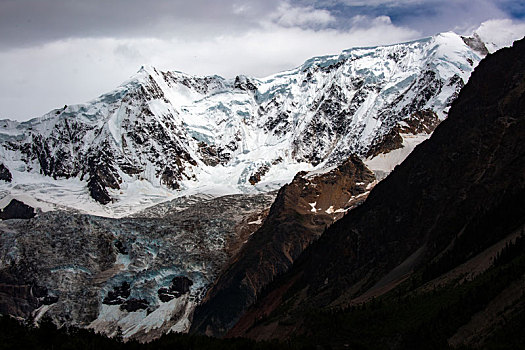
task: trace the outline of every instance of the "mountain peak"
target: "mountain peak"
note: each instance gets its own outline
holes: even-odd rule
[[[162,71],[150,65],[143,65],[136,76],[116,89],[90,102],[53,111],[42,118],[17,126],[19,138],[12,144],[2,146],[0,156],[18,184],[9,187],[8,192],[32,193],[43,201],[63,202],[63,196],[55,196],[53,187],[47,189],[45,195],[29,189],[28,174],[33,182],[49,183],[49,178],[59,181],[75,178],[86,193],[101,193],[105,207],[101,208],[87,196],[81,201],[75,200],[67,205],[94,213],[110,215],[124,206],[136,207],[136,201],[146,203],[175,195],[221,190],[225,193],[253,192],[274,190],[291,181],[297,172],[337,165],[351,155],[372,158],[406,146],[402,134],[430,133],[439,121],[445,119],[450,105],[481,58],[455,34],[447,33],[440,36],[401,44],[371,48],[354,48],[337,55],[314,57],[297,68],[257,80],[242,75],[230,80],[217,76],[194,76],[174,71]],[[145,183],[161,196],[133,200],[136,187]],[[100,157],[106,160],[106,165],[92,161]],[[91,191],[87,191],[87,181],[91,184]]]

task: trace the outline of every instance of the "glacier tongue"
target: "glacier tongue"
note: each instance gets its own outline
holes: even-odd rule
[[[45,210],[66,206],[80,211],[99,215],[120,217],[177,196],[201,192],[218,194],[251,193],[273,190],[290,181],[298,171],[317,169],[338,164],[353,154],[368,158],[402,147],[399,134],[430,133],[438,122],[445,118],[450,105],[481,58],[479,53],[471,48],[455,33],[446,33],[413,42],[381,47],[349,49],[338,55],[312,58],[297,68],[261,79],[239,76],[231,80],[216,76],[197,77],[174,71],[162,72],[153,67],[142,67],[136,75],[115,90],[87,103],[54,110],[40,118],[21,123],[0,120],[0,161],[14,174],[12,183],[0,182],[0,190],[4,197],[30,196],[36,204]]]
[[[216,198],[205,196],[180,197],[138,213],[133,217],[114,219],[62,211],[43,213],[31,220],[16,220],[0,221],[0,260],[1,284],[4,292],[0,305],[4,313],[38,323],[45,315],[58,325],[85,327],[113,336],[121,331],[123,337],[148,341],[169,332],[188,332],[193,311],[213,281],[250,235],[260,227],[276,194],[235,195]]]

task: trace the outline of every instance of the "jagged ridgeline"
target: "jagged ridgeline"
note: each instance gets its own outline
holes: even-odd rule
[[[199,188],[200,192],[211,186],[221,186],[231,191],[275,190],[292,179],[297,172],[341,163],[353,154],[365,159],[406,146],[410,149],[423,139],[413,139],[413,135],[428,135],[447,114],[450,105],[484,54],[482,42],[463,39],[454,33],[447,33],[413,42],[374,48],[360,48],[344,51],[339,55],[312,58],[297,68],[261,79],[238,76],[232,80],[217,76],[197,77],[174,71],[164,72],[152,67],[144,67],[132,78],[113,91],[85,104],[66,106],[26,122],[0,121],[0,178],[10,182],[13,174],[14,184],[0,183],[11,194],[29,194],[39,200],[95,213],[103,212],[89,197],[100,203],[123,207],[131,197],[137,198],[129,208],[154,201],[153,195],[147,196],[140,189],[147,187],[147,192],[162,195]],[[74,196],[63,195],[65,191],[75,192]],[[33,188],[35,183],[42,184],[38,189]]]

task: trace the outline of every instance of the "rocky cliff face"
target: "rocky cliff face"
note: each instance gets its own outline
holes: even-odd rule
[[[497,255],[510,255],[502,247],[522,247],[513,241],[525,225],[525,145],[522,140],[525,133],[525,41],[521,40],[511,49],[504,49],[486,58],[478,67],[452,107],[448,119],[439,125],[430,139],[422,144],[383,181],[374,188],[365,202],[329,228],[326,233],[301,256],[289,275],[274,285],[262,300],[245,315],[230,334],[250,336],[255,338],[290,337],[297,335],[316,335],[330,327],[316,322],[311,310],[327,310],[323,317],[327,317],[336,310],[348,310],[342,317],[351,320],[381,307],[373,303],[361,313],[350,307],[376,298],[392,290],[392,306],[406,300],[422,304],[426,298],[441,307],[441,316],[448,315],[449,309],[459,307],[464,318],[450,318],[447,325],[439,324],[437,312],[427,343],[438,337],[456,346],[464,343],[482,345],[489,335],[504,324],[495,314],[523,315],[523,296],[513,290],[522,283],[523,266],[519,260],[514,261],[511,270],[498,270]],[[373,344],[383,341],[393,347],[403,347],[409,327],[387,324],[381,339],[370,339]],[[362,325],[333,325],[329,333],[341,335],[336,342],[357,342],[357,338],[344,338],[344,334],[352,334],[351,327],[362,330]],[[405,303],[396,313],[388,314],[386,308],[378,311],[388,321],[375,319],[382,324],[398,317],[413,306]],[[428,309],[418,310],[418,317],[435,311]],[[414,338],[430,324],[414,331]],[[399,329],[397,333],[388,334],[390,329]],[[468,330],[480,336],[472,338]],[[469,284],[484,271],[488,272]],[[456,299],[445,299],[454,293]],[[499,279],[501,273],[508,279]]]
[[[449,107],[481,58],[481,54],[467,45],[458,34],[447,33],[426,39],[384,47],[350,49],[338,55],[312,58],[298,68],[261,79],[240,76],[230,80],[216,76],[196,77],[177,72],[163,72],[151,67],[144,67],[135,76],[115,90],[88,103],[54,110],[42,117],[21,123],[0,121],[0,159],[15,181],[10,184],[1,182],[0,187],[12,195],[23,193],[39,200],[67,206],[93,213],[103,212],[87,196],[110,208],[120,206],[132,196],[142,196],[138,202],[155,200],[135,190],[140,186],[149,186],[165,196],[175,191],[193,193],[221,186],[231,192],[277,189],[292,179],[296,172],[340,164],[351,155],[370,157],[402,147],[400,134],[429,133],[447,114]],[[70,199],[64,195],[63,190],[80,192]]]

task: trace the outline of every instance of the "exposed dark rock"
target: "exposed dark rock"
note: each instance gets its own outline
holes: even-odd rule
[[[105,187],[101,184],[101,180],[95,173],[89,180],[87,186],[90,192],[90,196],[98,202],[104,205],[110,203],[112,199],[109,194]]]
[[[34,285],[31,288],[31,292],[32,296],[38,299],[41,304],[46,305],[50,305],[56,303],[59,299],[58,297],[49,293],[48,288],[44,286]]]
[[[487,55],[489,53],[488,50],[483,42],[477,33],[473,33],[475,34],[471,37],[462,37],[462,38],[466,45],[467,45],[471,48],[479,53],[483,56]]]
[[[42,299],[42,303],[45,305],[50,305],[55,303],[58,302],[59,298],[56,296],[51,295],[47,295],[43,298]]]
[[[173,279],[171,285],[170,290],[177,293],[184,294],[188,293],[193,283],[190,279],[184,276],[178,276]]]
[[[143,96],[145,96],[151,100],[154,99],[163,99],[165,98],[164,93],[157,83],[156,83],[154,79],[150,74],[148,84],[140,85],[143,90]]]
[[[180,186],[178,182],[181,178],[180,174],[168,167],[166,167],[163,172],[161,176],[161,182],[171,189],[178,189]]]
[[[205,94],[211,91],[216,90],[224,89],[224,81],[221,77],[215,76],[198,77],[182,76],[177,76],[170,72],[166,72],[165,77],[170,77],[171,83],[175,83],[179,82],[189,88],[202,94]]]
[[[389,133],[385,135],[380,139],[376,139],[376,140],[372,145],[366,155],[366,158],[371,158],[383,153],[387,153],[393,150],[398,149],[403,147],[403,140],[399,132],[399,128],[395,127],[395,128],[391,129]]]
[[[175,298],[175,294],[170,292],[170,288],[168,287],[163,287],[158,290],[158,295],[159,299],[163,302],[168,302],[173,299]]]
[[[0,163],[0,180],[6,181],[7,182],[11,182],[12,180],[12,175],[8,168],[7,167],[6,168],[4,164]]]
[[[234,87],[241,90],[248,91],[253,91],[257,90],[257,87],[245,76],[240,75],[242,76],[236,76],[234,84]]]
[[[120,309],[129,312],[134,312],[140,310],[144,310],[148,308],[149,304],[146,299],[140,299],[132,298],[128,300],[127,300],[120,305]]]
[[[437,116],[434,111],[428,110],[418,110],[411,115],[407,118],[402,121],[405,125],[399,127],[399,132],[407,134],[417,134],[424,133],[428,134],[432,133],[440,122]]]
[[[453,102],[458,98],[459,93],[464,86],[465,84],[463,80],[460,76],[456,74],[449,81],[447,85],[455,88],[455,90],[453,94],[447,98],[446,104],[447,106],[451,106]],[[470,64],[473,65],[472,60],[470,60]]]
[[[133,175],[140,174],[144,169],[141,168],[141,167],[133,165],[134,164],[125,163],[124,164],[120,164],[120,169],[121,167],[122,171],[129,175]]]
[[[114,245],[118,252],[121,254],[127,255],[129,253],[127,248],[126,247],[121,241],[117,240],[118,241],[115,241]]]
[[[389,133],[375,140],[366,155],[366,158],[374,157],[383,153],[388,153],[392,151],[403,147],[403,140],[401,134],[418,134],[425,133],[429,134],[433,132],[435,128],[439,125],[440,121],[436,114],[430,110],[418,110],[409,117],[400,121],[400,123],[391,129]],[[460,83],[454,82],[455,86]]]
[[[213,145],[209,145],[203,142],[199,142],[198,144],[199,150],[202,156],[203,162],[207,165],[214,166],[218,165],[220,161],[218,158],[217,148]]]
[[[42,298],[48,295],[48,291],[47,287],[43,286],[33,285],[31,288],[31,292],[34,297],[38,298]]]
[[[50,131],[50,134],[46,136],[31,132],[31,137],[27,139],[25,144],[20,146],[20,151],[26,155],[28,162],[29,160],[38,162],[41,174],[55,178],[68,178],[76,176],[81,173],[83,153],[81,149],[80,140],[94,127],[87,124],[82,123],[63,112]]]
[[[329,154],[332,150],[327,147],[328,140],[336,140],[342,137],[346,132],[346,128],[352,115],[346,110],[347,99],[342,87],[335,83],[326,88],[325,92],[316,99],[311,105],[310,110],[316,112],[316,114],[298,140],[294,140],[294,148],[293,152],[298,153],[300,148],[306,147],[309,151],[304,153],[304,160],[310,162],[314,165],[321,163]]]
[[[438,77],[435,71],[431,70],[427,70],[419,77],[415,85],[418,92],[418,94],[412,101],[409,106],[402,110],[404,115],[412,115],[417,112],[423,110],[427,102],[434,96],[438,95],[441,91],[444,84]]]
[[[110,188],[114,189],[118,189],[121,187],[119,185],[122,181],[116,170],[114,165],[114,161],[112,156],[107,150],[109,147],[109,145],[101,146],[107,149],[102,149],[97,152],[93,152],[93,156],[89,157],[87,164],[90,177],[95,177],[101,186]]]
[[[4,209],[0,211],[0,219],[4,220],[13,219],[28,219],[32,218],[36,215],[34,208],[31,207],[22,202],[15,199],[12,199],[8,205]]]
[[[269,131],[273,132],[276,135],[284,135],[289,130],[290,124],[289,120],[290,116],[287,112],[282,112],[274,116],[270,116],[265,124],[265,128]]]
[[[163,287],[158,290],[158,295],[159,299],[163,302],[167,302],[175,298],[182,296],[183,294],[187,294],[190,290],[190,288],[193,283],[190,279],[184,276],[178,276],[172,279],[170,287]]]
[[[114,287],[112,291],[109,291],[107,296],[103,299],[103,304],[112,305],[119,305],[124,303],[130,295],[130,284],[125,281],[119,286]]]
[[[109,144],[104,144],[101,149],[89,151],[88,154],[90,155],[87,161],[87,169],[84,170],[89,177],[88,183],[88,187],[91,197],[100,203],[104,205],[111,202],[111,198],[106,188],[119,189],[122,180],[115,167],[113,158],[109,151]]]
[[[259,167],[256,172],[251,175],[249,179],[249,183],[252,185],[255,185],[260,182],[262,177],[269,171],[270,167],[267,165],[262,165],[264,166]]]

